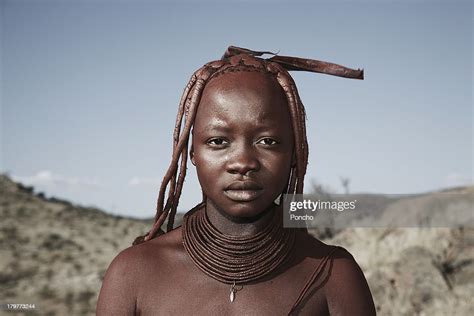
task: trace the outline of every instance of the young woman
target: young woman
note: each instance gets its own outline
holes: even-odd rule
[[[362,79],[362,72],[333,64],[291,57],[275,56],[269,59],[258,58],[262,53],[230,46],[222,59],[207,64],[195,72],[185,90],[180,104],[174,136],[174,150],[171,164],[160,188],[155,223],[149,233],[136,239],[133,246],[122,251],[109,266],[102,287],[97,307],[98,315],[375,315],[374,306],[368,285],[358,265],[350,254],[342,248],[326,245],[303,230],[283,227],[281,200],[285,193],[302,193],[308,155],[305,126],[305,112],[293,80],[286,70],[304,70]],[[188,156],[196,168],[203,195],[203,201],[185,215],[182,226],[173,229],[174,217],[185,177]],[[167,218],[168,225],[166,234],[160,228]]]

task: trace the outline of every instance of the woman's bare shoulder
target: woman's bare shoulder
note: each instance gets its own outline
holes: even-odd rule
[[[371,293],[364,275],[360,267],[350,252],[343,247],[330,245],[323,242],[309,234],[300,234],[300,247],[304,253],[304,257],[311,257],[317,259],[319,263],[327,256],[329,260],[325,266],[325,270],[329,273],[327,281],[324,285],[325,295],[330,315],[375,315],[375,309]]]
[[[303,249],[306,256],[321,258],[323,258],[329,255],[334,262],[334,265],[337,265],[338,268],[346,269],[350,267],[359,267],[352,255],[348,250],[343,247],[327,244],[312,235],[308,233],[299,233],[297,239],[297,243],[299,243],[299,247]]]
[[[159,236],[151,240],[127,248],[118,253],[111,263],[108,269],[123,270],[128,270],[129,274],[146,269],[148,265],[152,264],[154,267],[159,262],[163,262],[172,257],[175,253],[180,251],[182,247],[181,240],[180,227],[170,232]]]
[[[161,261],[169,259],[178,252],[183,250],[181,235],[181,226],[171,231],[146,242],[127,248],[117,255],[118,260],[126,262],[134,262],[134,263],[142,266],[147,264],[151,261],[156,264],[157,260]]]
[[[338,246],[332,254],[330,269],[330,276],[325,287],[326,298],[330,314],[341,315],[376,315],[373,299],[366,279],[361,268],[349,251],[342,247]]]
[[[141,288],[147,284],[148,277],[151,275],[159,275],[163,271],[167,271],[166,267],[179,257],[181,252],[180,233],[175,229],[173,231],[141,244],[129,247],[121,251],[111,262],[105,274],[97,305],[96,311],[97,315],[127,315],[134,314],[137,306],[137,297]]]
[[[332,251],[334,247],[325,243],[308,233],[302,232],[298,232],[296,242],[296,244],[300,251],[302,251],[305,257],[310,257],[320,259],[324,257]]]

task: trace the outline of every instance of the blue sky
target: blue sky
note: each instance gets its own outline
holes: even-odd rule
[[[398,193],[424,192],[473,182],[473,109],[472,94],[473,6],[471,1],[295,1],[237,1],[217,2],[195,1],[178,2],[150,1],[1,1],[1,170],[45,193],[85,205],[94,205],[117,214],[144,217],[153,216],[158,186],[171,157],[171,137],[179,98],[191,74],[206,62],[220,58],[229,44],[255,49],[279,51],[283,55],[307,57],[365,69],[365,81],[358,81],[310,73],[293,73],[306,110],[310,155],[306,187],[314,180],[335,191],[341,191],[340,176],[351,178],[351,192]],[[200,201],[199,185],[191,165],[180,204],[183,211]]]

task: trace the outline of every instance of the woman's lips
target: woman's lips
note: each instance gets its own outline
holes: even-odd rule
[[[231,200],[241,202],[248,202],[257,199],[263,192],[263,190],[259,189],[261,190],[225,190],[224,192]]]
[[[241,202],[248,202],[254,200],[260,196],[263,192],[263,188],[258,184],[252,181],[236,181],[227,186],[224,192],[231,200]]]

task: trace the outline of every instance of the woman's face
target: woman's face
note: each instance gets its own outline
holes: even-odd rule
[[[206,84],[196,116],[193,132],[191,159],[196,168],[200,184],[207,198],[208,207],[214,207],[223,214],[238,218],[257,216],[268,208],[287,185],[293,157],[293,135],[289,110],[284,92],[275,79],[263,73],[242,71],[222,75]]]

